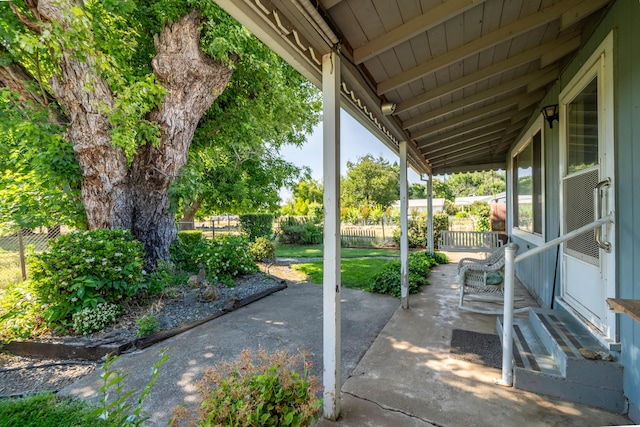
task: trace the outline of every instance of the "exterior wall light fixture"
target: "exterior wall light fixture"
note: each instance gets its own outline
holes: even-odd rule
[[[553,127],[553,122],[554,120],[558,121],[559,119],[558,104],[554,104],[552,105],[548,105],[543,107],[541,111],[545,119],[548,121],[550,129],[554,128]]]

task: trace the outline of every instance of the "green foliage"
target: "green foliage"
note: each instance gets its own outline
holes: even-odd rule
[[[305,178],[298,182],[296,186],[292,188],[292,197],[282,209],[283,215],[298,216],[306,216],[312,218],[322,218],[323,194],[323,187],[321,182],[309,178]]]
[[[275,353],[270,356],[264,351],[260,351],[255,359],[248,350],[243,350],[237,362],[224,362],[206,369],[203,381],[199,385],[203,400],[195,421],[196,425],[245,426],[307,426],[318,417],[321,401],[316,398],[316,394],[321,388],[315,377],[308,374],[311,364],[305,357],[291,356],[284,352]],[[176,425],[180,419],[189,421],[194,416],[185,408],[181,408],[175,412],[171,425]],[[301,366],[302,374],[297,372]]]
[[[176,268],[174,264],[163,260],[158,260],[155,271],[145,276],[140,288],[151,294],[158,294],[167,289],[165,288],[178,286],[188,281],[189,273],[183,271]]]
[[[348,161],[346,178],[343,178],[341,185],[341,203],[346,207],[374,206],[379,204],[385,207],[390,206],[398,197],[400,186],[399,181],[400,173],[400,169],[397,163],[391,164],[382,158],[375,159],[372,155],[364,155],[355,163]]]
[[[409,254],[408,271],[409,293],[413,294],[419,292],[423,286],[430,284],[427,278],[430,273],[430,268],[440,263],[438,262],[443,260],[443,254],[436,255],[423,251]],[[389,294],[397,298],[401,298],[401,262],[398,260],[394,260],[387,265],[384,270],[377,275],[369,287],[364,289],[368,291],[385,294]]]
[[[474,202],[470,207],[470,214],[474,217],[475,222],[475,231],[490,231],[490,205],[486,202]]]
[[[506,190],[506,174],[503,172],[487,171],[485,172],[463,173],[449,175],[445,182],[452,194],[456,197],[491,195],[497,194]]]
[[[157,330],[159,326],[159,322],[156,315],[152,313],[150,313],[140,318],[136,322],[136,326],[137,328],[136,333],[138,337],[144,337],[149,335],[153,333]]]
[[[258,267],[252,259],[249,248],[249,243],[246,237],[239,235],[216,236],[213,240],[202,240],[196,244],[187,253],[179,247],[178,238],[171,249],[172,261],[181,269],[185,271],[198,272],[200,264],[204,267],[208,278],[213,281],[217,280],[229,286],[234,286],[233,277],[258,272]]]
[[[85,335],[95,331],[99,331],[114,323],[120,313],[119,305],[101,302],[94,307],[87,307],[72,315],[72,321],[73,329],[79,334]]]
[[[49,242],[49,250],[32,256],[30,262],[32,279],[41,302],[47,306],[44,312],[46,321],[51,325],[66,324],[73,314],[85,308],[95,308],[100,302],[120,303],[126,298],[132,296],[138,289],[142,281],[143,253],[142,244],[134,239],[129,230],[119,229],[98,229],[90,231],[79,232],[63,235]]]
[[[318,244],[322,242],[323,236],[323,230],[321,226],[317,225],[305,218],[299,219],[292,217],[284,217],[280,223],[280,229],[278,235],[279,242],[283,244],[299,244],[303,245]]]
[[[265,237],[259,237],[251,243],[249,249],[253,260],[257,262],[261,262],[264,260],[275,262],[276,258],[276,251],[275,244],[270,240]]]
[[[42,313],[43,309],[39,299],[33,282],[29,281],[25,281],[9,285],[0,296],[0,340],[6,342],[16,338],[25,338],[43,331],[47,328]]]
[[[203,243],[203,236],[201,230],[187,230],[185,231],[179,231],[176,240],[170,245],[170,260],[180,269],[189,272],[196,272],[198,269],[198,264],[194,256],[194,254]]]
[[[428,244],[428,227],[426,215],[420,215],[415,218],[408,220],[407,228],[408,242],[410,248],[425,248]],[[396,245],[400,246],[400,228],[395,228],[393,235],[393,240]]]
[[[239,217],[240,227],[240,231],[246,234],[251,242],[259,237],[269,237],[272,233],[274,215],[267,213],[255,213],[253,214],[241,214]]]
[[[409,199],[424,199],[428,198],[427,190],[427,186],[425,184],[417,183],[412,183],[409,187],[408,191]]]
[[[186,247],[186,248],[190,249],[198,245],[203,239],[203,234],[202,230],[185,230],[178,232],[177,237],[180,241],[180,243]]]
[[[0,223],[29,228],[54,225],[62,223],[82,227],[86,220],[80,199],[80,182],[82,174],[73,154],[73,147],[64,137],[64,127],[48,122],[51,111],[28,102],[19,109],[14,107],[19,97],[0,87],[0,168]]]
[[[120,357],[108,355],[104,359],[105,362],[101,368],[102,372],[99,377],[103,380],[100,389],[100,405],[89,414],[105,421],[108,426],[123,426],[132,427],[143,426],[145,421],[149,418],[149,414],[142,411],[142,407],[146,399],[158,377],[160,367],[170,358],[166,355],[166,351],[163,348],[160,352],[160,358],[153,366],[150,380],[139,395],[135,406],[128,402],[129,398],[133,396],[136,390],[124,391],[125,384],[125,380],[129,374],[124,374],[120,371],[111,369],[113,364]],[[110,396],[116,396],[113,400],[109,402]]]
[[[0,399],[0,427],[75,427],[79,426],[88,427],[96,427],[105,426],[104,422],[90,415],[91,407],[86,402],[60,397],[52,393],[44,393],[16,398]]]
[[[440,237],[441,231],[449,229],[449,215],[445,212],[436,212],[433,216],[434,241],[434,243],[437,247]]]

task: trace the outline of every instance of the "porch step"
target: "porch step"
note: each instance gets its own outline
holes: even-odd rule
[[[584,404],[618,413],[626,413],[626,399],[623,393],[623,368],[619,362],[587,359],[580,352],[581,348],[605,355],[610,354],[579,322],[566,312],[556,310],[531,308],[527,318],[515,318],[513,328],[514,352],[514,387],[520,389],[560,398],[569,401]],[[502,316],[497,319],[498,336],[502,337]]]

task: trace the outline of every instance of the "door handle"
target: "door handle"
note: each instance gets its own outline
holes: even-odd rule
[[[594,188],[594,220],[598,220],[602,218],[602,195],[603,189],[610,187],[611,182],[610,178],[606,178],[606,179],[598,183]],[[603,249],[607,252],[611,252],[611,246],[610,242],[601,242],[602,229],[602,225],[594,230],[594,239],[599,248]]]

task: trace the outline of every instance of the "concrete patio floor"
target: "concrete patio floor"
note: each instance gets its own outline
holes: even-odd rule
[[[463,329],[486,333],[496,333],[496,316],[458,310],[458,288],[456,282],[456,260],[472,254],[447,253],[453,263],[435,268],[430,277],[431,285],[424,288],[422,293],[410,296],[410,309],[398,308],[342,387],[341,415],[338,421],[320,420],[316,427],[346,426],[596,426],[633,424],[628,418],[597,409],[494,384],[494,380],[502,375],[500,370],[451,358],[448,353],[453,329]],[[516,308],[537,305],[520,284],[516,290]],[[502,305],[483,303],[490,308],[500,310]]]

